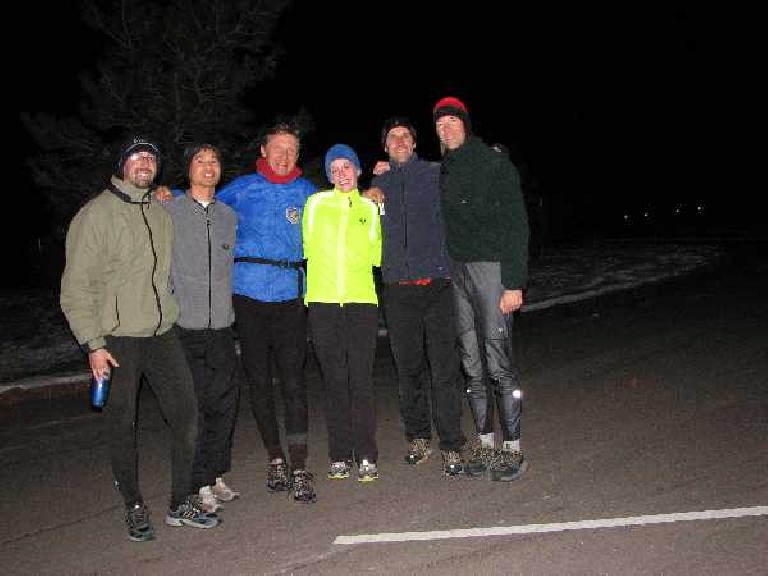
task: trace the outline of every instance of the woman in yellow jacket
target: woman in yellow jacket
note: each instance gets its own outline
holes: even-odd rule
[[[307,260],[307,287],[305,301],[308,307],[311,336],[326,388],[326,413],[330,463],[328,477],[334,479],[349,478],[353,462],[357,465],[358,480],[362,483],[378,479],[375,405],[373,389],[373,368],[377,338],[378,304],[372,268],[381,264],[381,231],[377,204],[361,196],[357,187],[361,168],[357,153],[347,145],[337,144],[328,149],[325,159],[326,175],[335,188],[317,193],[308,198],[303,217],[304,254]]]

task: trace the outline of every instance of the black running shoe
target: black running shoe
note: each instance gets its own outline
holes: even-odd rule
[[[507,482],[516,480],[527,470],[528,464],[521,451],[496,450],[490,464],[489,468],[490,480],[497,481]]]
[[[305,470],[294,470],[292,474],[293,496],[294,500],[307,503],[314,503],[317,497],[314,488],[314,482],[313,475]]]
[[[288,491],[291,487],[291,481],[288,467],[285,461],[281,459],[275,459],[270,462],[267,474],[267,488],[269,492]]]
[[[464,464],[458,451],[445,450],[441,450],[441,452],[443,463],[443,475],[450,477],[458,477],[464,474]]]
[[[125,520],[128,530],[129,540],[136,542],[142,542],[154,540],[155,538],[154,530],[150,519],[148,510],[143,502],[137,502],[132,505],[125,508]]]
[[[432,453],[430,438],[415,438],[410,441],[408,452],[405,457],[406,463],[413,465],[421,464],[427,460]]]
[[[165,522],[168,526],[177,527],[187,526],[197,528],[207,529],[216,527],[219,523],[218,517],[214,514],[207,513],[203,510],[201,500],[198,495],[189,495],[181,504],[174,508],[170,508],[165,518]]]
[[[471,455],[465,464],[463,469],[465,477],[472,478],[477,478],[484,477],[489,469],[496,450],[492,448],[478,447],[473,450]]]

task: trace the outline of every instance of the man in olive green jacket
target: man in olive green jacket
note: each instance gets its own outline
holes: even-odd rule
[[[66,243],[66,265],[61,284],[61,307],[78,342],[87,349],[90,368],[94,377],[108,376],[112,368],[110,397],[104,410],[114,478],[124,500],[129,540],[140,542],[154,539],[154,531],[138,485],[136,437],[137,402],[141,376],[145,377],[155,394],[172,432],[172,482],[170,508],[165,519],[167,525],[212,528],[219,520],[202,512],[198,496],[193,493],[190,485],[197,430],[197,409],[192,379],[182,348],[172,328],[178,316],[178,307],[170,291],[170,266],[173,231],[170,217],[162,206],[151,197],[150,188],[159,169],[160,157],[157,145],[138,136],[125,145],[117,163],[116,172],[106,189],[82,208],[71,222]]]

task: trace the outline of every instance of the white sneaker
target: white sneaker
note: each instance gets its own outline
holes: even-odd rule
[[[216,482],[212,489],[213,494],[218,501],[228,502],[240,497],[240,492],[234,491],[224,482],[223,477],[217,477]]]
[[[203,510],[208,513],[215,513],[220,507],[214,494],[211,486],[204,486],[199,489],[199,494],[201,501],[201,506]]]

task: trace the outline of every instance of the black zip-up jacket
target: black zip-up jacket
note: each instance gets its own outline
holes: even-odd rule
[[[469,135],[464,144],[457,149],[445,153],[441,168],[440,182],[443,214],[445,222],[447,248],[452,259],[461,262],[500,262],[502,284],[507,290],[520,289],[526,287],[529,230],[526,210],[520,187],[520,180],[517,169],[505,156],[495,151],[476,137]]]
[[[389,171],[373,179],[372,186],[381,188],[385,195],[385,210],[381,218],[383,240],[382,259],[382,277],[385,283],[393,283],[403,280],[414,280],[428,278],[446,278],[450,276],[450,270],[441,211],[439,183],[440,164],[423,161],[415,155],[403,164],[391,162]]]

